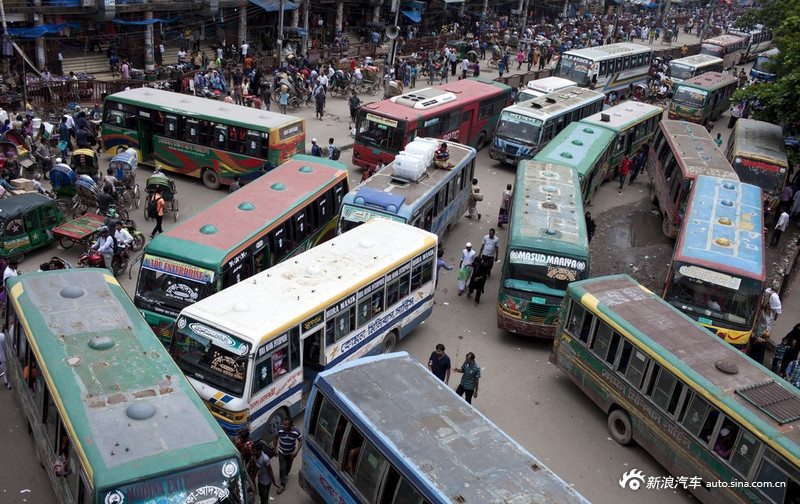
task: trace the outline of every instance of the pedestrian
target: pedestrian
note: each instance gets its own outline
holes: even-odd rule
[[[332,160],[339,160],[339,149],[334,143],[334,138],[330,137],[329,140],[329,144],[328,148],[327,157]]]
[[[737,103],[733,105],[730,111],[730,117],[729,122],[727,126],[729,129],[734,127],[736,122],[741,115],[741,105]]]
[[[465,361],[461,367],[455,368],[455,371],[463,374],[461,381],[455,392],[460,396],[464,395],[467,402],[470,404],[473,397],[477,399],[478,395],[479,382],[481,375],[480,368],[475,361],[475,356],[473,352],[468,352],[465,357]]]
[[[16,257],[12,257],[8,262],[8,264],[3,272],[2,281],[4,287],[6,282],[10,277],[15,277],[19,275],[18,267],[19,263],[19,259]]]
[[[789,363],[797,358],[800,351],[800,323],[797,323],[790,332],[786,334],[785,338],[788,339],[789,345],[789,349],[787,349],[781,364],[781,371],[779,375],[784,375]]]
[[[11,389],[11,386],[7,379],[7,361],[6,356],[4,338],[5,340],[5,334],[2,332],[0,332],[0,374],[3,378],[3,382],[7,389]],[[448,374],[449,376],[449,369]]]
[[[321,84],[317,84],[317,85],[314,89],[313,93],[315,101],[316,107],[315,117],[318,117],[321,121],[324,117],[325,93],[325,89]]]
[[[322,157],[322,151],[321,149],[317,143],[317,139],[316,138],[312,138],[312,142],[311,155],[314,156],[318,157]]]
[[[470,65],[469,59],[465,56],[462,61],[461,64],[462,75],[461,79],[466,79],[467,75]]]
[[[522,50],[523,49],[519,49],[517,56],[518,66],[517,70],[520,71],[521,69],[522,64],[525,58],[524,59],[524,54]]]
[[[447,65],[446,63],[442,63],[440,70],[440,81],[439,85],[441,85],[444,83],[448,83],[448,70]]]
[[[237,174],[233,176],[233,183],[230,185],[229,190],[230,193],[234,192],[239,189],[240,189],[241,185],[240,184],[240,175]]]
[[[461,260],[459,264],[458,284],[459,290],[458,295],[461,296],[465,290],[467,282],[471,276],[473,271],[473,264],[477,255],[474,250],[473,251],[471,242],[466,242],[464,251],[462,249]]]
[[[156,189],[156,193],[151,197],[151,201],[154,201],[156,205],[156,224],[153,230],[150,235],[150,238],[153,239],[157,233],[163,233],[162,225],[164,209],[165,205],[164,200],[162,196],[163,188],[159,186]]]
[[[785,374],[785,378],[788,382],[796,387],[800,388],[800,361],[796,360],[792,360],[787,366]]]
[[[454,265],[449,265],[443,260],[444,250],[440,248],[437,252],[437,274],[435,284],[435,289],[438,288],[438,283],[441,269],[443,268],[448,271],[454,270]]]
[[[273,471],[271,466],[270,457],[265,451],[265,447],[261,441],[253,444],[253,460],[257,468],[257,484],[259,499],[262,504],[269,502],[269,494],[271,485],[275,480]],[[282,488],[276,483],[276,486],[280,492]]]
[[[435,350],[431,355],[429,359],[428,366],[429,370],[438,378],[446,384],[449,384],[449,380],[451,372],[451,362],[449,356],[446,355],[444,345],[440,343],[436,345]]]
[[[279,102],[280,109],[282,114],[286,114],[287,107],[289,98],[288,87],[282,86],[280,95]]]
[[[479,77],[480,75],[480,64],[477,58],[473,66],[473,77]]]
[[[587,211],[585,214],[585,220],[587,232],[588,242],[590,242],[595,233],[596,228],[596,224],[594,220],[591,215],[591,212]]]
[[[268,80],[263,80],[260,84],[260,89],[261,97],[267,111],[270,111],[271,103],[272,89],[272,85]]]
[[[61,121],[58,128],[59,138],[58,148],[60,149],[61,153],[62,160],[66,160],[67,158],[68,149],[70,144],[70,134],[69,129],[67,125],[67,118],[64,116],[62,116]]]
[[[495,229],[490,227],[489,234],[484,237],[478,254],[486,264],[487,270],[487,276],[490,276],[493,265],[497,261],[500,254],[499,238],[495,234]]]
[[[529,49],[527,57],[527,71],[530,72],[532,67],[536,62],[535,59],[535,55],[537,51],[538,53],[538,48],[536,48],[536,50],[532,49]]]
[[[640,151],[633,158],[633,165],[629,182],[629,185],[632,185],[640,172],[644,166],[644,153]]]
[[[361,101],[357,94],[358,93],[354,90],[351,96],[348,100],[348,103],[350,112],[350,116],[351,122],[356,123],[356,115],[358,110],[361,105]]]
[[[468,198],[468,213],[467,218],[471,218],[476,217],[479,221],[481,218],[481,214],[477,210],[477,202],[481,201],[483,200],[483,196],[480,191],[477,178],[473,178],[472,182],[472,186],[470,194]]]
[[[631,168],[633,163],[630,158],[629,154],[625,154],[622,160],[619,172],[619,177],[620,181],[619,186],[619,193],[622,194],[622,189],[624,185],[625,180]]]
[[[721,137],[721,133],[717,133],[717,135],[713,142],[715,142],[717,146],[721,148],[722,146],[723,141]]]
[[[778,293],[774,291],[773,287],[768,287],[764,292],[765,296],[764,297],[762,309],[767,308],[774,314],[775,321],[782,313],[782,304]]]
[[[775,226],[769,245],[770,248],[774,248],[777,247],[780,241],[781,235],[786,229],[789,222],[789,214],[784,210],[780,215],[778,221]]]
[[[286,418],[278,429],[273,442],[273,450],[277,450],[279,465],[279,472],[280,486],[276,494],[280,494],[285,491],[288,481],[288,477],[294,460],[300,451],[303,440],[303,436],[299,429],[295,427],[291,418]]]
[[[498,64],[498,69],[499,77],[501,77],[502,79],[503,74],[505,71],[506,67],[503,61],[501,60]]]
[[[508,214],[511,206],[512,194],[513,196],[512,188],[512,184],[508,184],[502,195],[501,200],[497,223],[498,227],[502,229],[504,224],[508,222]]]
[[[485,283],[489,273],[489,267],[486,260],[479,256],[474,259],[472,275],[468,287],[468,296],[469,298],[474,290],[476,293],[474,306],[478,306],[481,296],[484,291]]]
[[[771,369],[773,373],[778,373],[784,357],[787,351],[790,347],[788,336],[784,336],[780,344],[776,345],[774,354],[771,365]]]

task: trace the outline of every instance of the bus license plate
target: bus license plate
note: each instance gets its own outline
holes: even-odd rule
[[[546,304],[546,300],[545,298],[533,297],[531,299],[532,304],[533,303],[542,305]]]

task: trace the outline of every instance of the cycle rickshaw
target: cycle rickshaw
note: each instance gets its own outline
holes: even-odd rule
[[[141,198],[139,187],[135,179],[138,163],[138,157],[134,149],[129,148],[125,151],[113,157],[109,164],[117,181],[115,189],[121,207],[131,210],[140,206]]]
[[[76,195],[76,184],[78,177],[72,169],[67,165],[63,163],[56,163],[49,172],[49,178],[53,191],[56,196],[55,201],[62,213],[66,215],[72,210],[74,203],[74,198]]]
[[[81,148],[74,151],[71,159],[70,166],[78,176],[87,175],[95,180],[100,180],[98,160],[95,152],[89,148]]]
[[[153,196],[157,193],[159,186],[162,190],[161,195],[164,201],[164,214],[171,213],[175,222],[179,217],[179,206],[177,198],[175,196],[177,192],[174,181],[164,175],[160,172],[157,172],[147,179],[145,190],[147,195],[147,202],[149,203]],[[150,219],[147,208],[148,205],[144,205],[144,211],[145,221]]]

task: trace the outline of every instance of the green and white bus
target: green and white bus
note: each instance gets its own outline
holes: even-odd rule
[[[499,328],[523,335],[553,338],[558,320],[558,312],[568,283],[589,277],[589,247],[578,176],[574,168],[559,164],[531,160],[519,162],[509,223],[509,230],[497,303],[497,323]]]
[[[678,83],[710,71],[719,72],[723,72],[723,61],[721,58],[707,54],[697,54],[693,55],[671,60],[668,65],[667,72],[663,81],[667,86],[672,87]]]
[[[133,301],[156,333],[166,341],[168,337],[165,329],[185,307],[317,245],[335,236],[339,210],[349,187],[347,168],[339,162],[307,155],[297,155],[291,160],[155,237],[145,248]]]
[[[143,87],[112,94],[104,102],[101,146],[111,156],[130,148],[136,149],[141,164],[160,165],[167,170],[202,179],[207,188],[216,189],[222,184],[230,185],[237,174],[243,182],[257,177],[262,167],[269,161],[274,167],[288,160],[294,155],[305,153],[305,121],[301,118],[248,107],[209,100],[205,98]]]
[[[243,464],[238,453],[112,275],[100,269],[70,269],[27,274],[11,278],[6,283],[5,347],[8,378],[27,421],[35,451],[60,504],[98,504],[205,503],[246,504]]]
[[[626,275],[614,275],[571,283],[567,288],[561,320],[550,358],[585,394],[607,414],[610,436],[620,444],[637,443],[670,473],[676,485],[689,490],[702,503],[792,503],[800,500],[800,390],[715,336]],[[633,469],[624,474],[619,483],[633,489],[644,488],[649,475]]]

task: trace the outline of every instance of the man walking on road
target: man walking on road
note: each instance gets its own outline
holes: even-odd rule
[[[487,276],[491,276],[491,269],[499,254],[500,249],[499,244],[499,239],[495,234],[495,229],[491,228],[488,235],[483,238],[479,254],[486,266],[487,270]]]
[[[465,357],[465,361],[462,367],[455,368],[455,371],[464,375],[455,392],[460,396],[465,396],[466,401],[470,404],[473,397],[478,398],[479,381],[481,376],[480,368],[475,361],[475,356],[473,352],[468,352]]]
[[[448,384],[451,371],[451,362],[449,357],[445,353],[445,346],[442,344],[437,344],[429,359],[428,366],[429,370],[438,378],[446,384]]]
[[[301,449],[303,438],[302,433],[293,425],[293,421],[287,417],[278,429],[273,444],[273,448],[278,452],[280,487],[277,492],[279,494],[285,491],[293,461]]]

